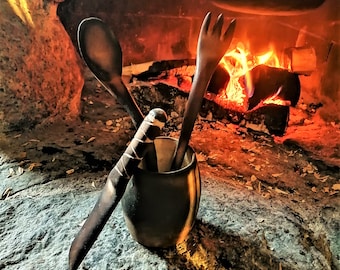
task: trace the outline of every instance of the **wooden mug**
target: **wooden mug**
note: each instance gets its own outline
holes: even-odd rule
[[[195,153],[192,148],[188,147],[181,169],[171,171],[170,169],[178,141],[177,139],[169,137],[159,137],[154,140],[159,171],[157,172],[148,171],[142,161],[135,171],[128,185],[121,201],[125,219],[129,232],[135,240],[146,247],[157,248],[163,248],[175,245],[185,240],[193,226],[196,218],[199,206],[201,190],[201,182],[199,170]]]

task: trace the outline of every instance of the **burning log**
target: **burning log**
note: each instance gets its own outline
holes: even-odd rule
[[[248,110],[252,110],[262,103],[268,98],[276,94],[276,100],[286,101],[286,105],[290,106],[295,106],[299,100],[300,94],[300,81],[298,75],[287,70],[280,68],[271,67],[264,65],[259,65],[254,68],[250,71],[250,75],[252,79],[254,90],[254,94],[248,99],[249,105]],[[275,101],[268,103],[276,103]],[[285,105],[282,102],[281,105]]]
[[[128,76],[132,76],[132,78],[136,78],[138,80],[145,81],[149,80],[153,78],[159,78],[169,73],[168,71],[188,66],[195,66],[195,59],[182,59],[180,60],[175,60],[165,61],[167,60],[151,62],[148,63],[129,66],[123,68],[123,75]],[[183,72],[182,75],[186,75]],[[193,75],[193,72],[190,74]]]
[[[208,87],[207,90],[208,93],[219,94],[217,93],[223,89],[225,89],[230,80],[230,76],[228,72],[220,65],[216,68],[216,69],[211,79]]]
[[[289,118],[289,106],[285,106],[274,104],[270,104],[249,112],[244,115],[245,123],[245,127],[249,128],[249,129],[279,136],[283,136],[287,127]]]
[[[285,69],[272,67],[265,65],[259,65],[252,69],[249,73],[253,86],[252,94],[248,98],[248,108],[243,112],[251,111],[266,104],[275,103],[288,106],[295,106],[299,100],[300,94],[300,81],[298,75],[294,73],[292,73]],[[228,109],[227,103],[220,99],[218,96],[222,96],[226,86],[229,82],[230,77],[227,71],[220,66],[216,71],[210,82],[206,98],[215,102],[224,108]],[[240,77],[241,85],[245,85],[246,76]],[[274,96],[276,100],[269,99]]]
[[[219,117],[224,114],[227,119],[235,123],[240,123],[244,119],[247,127],[265,132],[271,134],[282,136],[286,129],[289,117],[289,106],[295,106],[299,100],[300,94],[300,82],[298,74],[291,72],[287,69],[274,67],[263,64],[251,68],[246,74],[236,78],[236,82],[241,90],[241,100],[233,94],[228,94],[228,85],[232,83],[235,84],[235,78],[232,78],[223,65],[219,65],[215,71],[210,81],[205,98],[224,110],[213,108],[212,111],[218,111]],[[166,65],[164,62],[158,64],[154,63],[147,71],[132,77],[135,79],[149,80],[156,84],[162,83],[176,88],[186,93],[189,93],[192,81],[195,74],[195,66],[187,65],[190,62],[180,61],[186,65],[169,70],[158,70],[154,67],[174,66],[181,63],[177,60]],[[213,106],[204,102],[203,105],[205,111]]]

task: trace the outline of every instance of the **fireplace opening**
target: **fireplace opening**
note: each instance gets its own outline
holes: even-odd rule
[[[231,117],[231,119],[238,119],[233,123],[240,123],[242,120],[256,118],[256,111],[267,111],[269,114],[262,114],[263,119],[252,119],[256,122],[267,125],[269,134],[280,135],[284,135],[289,119],[289,107],[297,105],[300,95],[300,81],[297,72],[293,72],[287,68],[283,68],[277,56],[271,51],[259,56],[251,56],[243,50],[238,47],[226,53],[213,74],[206,93],[205,98],[226,110],[226,117],[237,114],[242,117],[235,118]],[[138,74],[131,74],[130,82],[135,79],[145,81],[152,81],[154,84],[161,83],[177,88],[186,93],[190,91],[192,82],[195,75],[195,65],[187,65],[189,62],[194,63],[194,60],[187,59],[180,61],[170,61],[156,62],[149,66],[144,67],[147,70]],[[312,52],[310,56],[312,63],[315,59],[315,56]],[[296,63],[292,64],[290,60],[290,68],[297,65]],[[306,70],[311,73],[310,64]],[[300,68],[300,73],[304,71]],[[124,75],[128,75],[127,71]]]
[[[103,251],[85,261],[84,268],[119,264],[123,268],[154,265],[176,269],[304,269],[338,269],[340,264],[338,239],[340,162],[340,79],[339,0],[285,1],[192,1],[136,1],[92,1],[76,0],[54,1],[8,1],[0,2],[0,35],[4,42],[0,46],[0,106],[1,132],[0,143],[1,157],[0,210],[6,218],[0,222],[4,227],[5,258],[0,260],[0,265],[14,264],[20,268],[35,264],[37,256],[56,258],[53,262],[63,270],[69,241],[54,241],[45,231],[55,234],[48,219],[38,224],[44,229],[25,238],[28,228],[16,220],[23,213],[31,214],[30,220],[53,207],[52,219],[64,235],[55,238],[71,240],[88,211],[84,205],[91,205],[96,194],[103,186],[107,175],[120,157],[136,130],[130,116],[119,102],[111,96],[92,74],[80,56],[76,40],[78,23],[85,18],[95,16],[107,23],[120,41],[123,55],[123,81],[145,115],[153,108],[160,107],[168,113],[168,120],[162,134],[178,138],[188,95],[195,73],[197,38],[202,19],[207,11],[224,14],[226,22],[236,17],[237,26],[231,46],[213,74],[195,124],[190,144],[196,152],[203,181],[202,202],[196,227],[186,241],[173,249],[150,251],[135,244],[125,231],[122,219],[115,219],[117,212],[107,234],[113,244],[105,237]],[[22,235],[24,244],[14,241],[12,235]],[[52,268],[45,257],[40,257],[46,269]],[[37,212],[28,206],[27,199],[34,201]],[[62,225],[55,218],[56,211],[59,219],[66,218]],[[59,202],[73,207],[60,209]],[[279,2],[272,6],[263,6],[267,2]],[[58,191],[58,199],[54,198],[53,188]],[[58,259],[55,250],[59,250],[63,257]],[[48,253],[43,247],[51,247],[52,253]],[[11,208],[2,205],[13,201]],[[18,251],[19,246],[24,246],[23,253]]]

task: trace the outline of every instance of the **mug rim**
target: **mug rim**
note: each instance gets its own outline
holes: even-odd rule
[[[162,172],[155,172],[146,170],[137,166],[136,170],[140,171],[140,172],[149,174],[158,175],[174,175],[182,173],[189,170],[193,168],[197,162],[195,151],[193,150],[191,146],[188,145],[188,149],[186,150],[186,154],[188,154],[187,151],[191,151],[192,153],[190,162],[185,166],[180,168],[180,169]],[[162,140],[169,140],[176,141],[178,144],[178,139],[174,137],[166,136],[159,136],[155,138],[154,141],[159,139]]]

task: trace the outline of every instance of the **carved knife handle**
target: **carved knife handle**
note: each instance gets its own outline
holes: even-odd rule
[[[99,235],[110,216],[124,194],[127,184],[137,166],[145,154],[146,150],[145,143],[146,140],[151,140],[160,135],[161,128],[163,127],[167,118],[165,112],[161,109],[152,109],[149,113],[139,127],[134,137],[117,163],[110,173],[108,177],[107,181],[97,202],[89,216],[78,234],[73,241],[70,249],[69,258],[69,269],[77,269],[81,262],[88,252]]]

